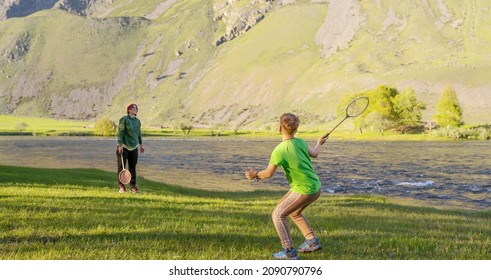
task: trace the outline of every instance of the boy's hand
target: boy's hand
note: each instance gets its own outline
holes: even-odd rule
[[[329,138],[329,134],[327,134],[322,136],[318,139],[317,143],[320,145],[323,145],[327,140]]]
[[[251,180],[255,178],[256,178],[257,171],[254,168],[250,167],[248,171],[245,172],[245,175],[247,179]]]

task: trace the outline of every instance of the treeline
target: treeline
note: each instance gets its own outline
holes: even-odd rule
[[[361,134],[367,131],[378,132],[382,134],[387,131],[395,131],[401,133],[423,133],[427,131],[433,135],[438,136],[442,136],[457,139],[474,139],[487,140],[491,139],[490,125],[483,125],[463,128],[464,123],[462,117],[463,111],[461,107],[455,91],[452,86],[446,86],[439,97],[432,120],[422,120],[423,110],[426,109],[426,104],[418,100],[414,89],[409,87],[401,91],[395,88],[382,85],[372,90],[345,95],[338,106],[337,111],[338,116],[344,115],[346,106],[354,99],[361,96],[369,97],[370,103],[366,111],[354,120],[354,124]]]
[[[418,100],[414,89],[410,87],[400,91],[396,88],[382,85],[371,90],[350,94],[343,96],[335,111],[338,116],[344,116],[347,105],[354,99],[365,95],[370,101],[367,109],[360,115],[354,119],[354,124],[356,128],[360,133],[371,132],[377,132],[383,135],[388,131],[400,133],[427,133],[439,137],[445,137],[455,139],[466,139],[491,140],[491,125],[464,126],[464,122],[462,118],[463,111],[459,102],[456,91],[449,84],[445,87],[439,96],[434,115],[431,120],[422,120],[423,112],[426,108],[426,104]],[[106,118],[100,120],[95,124],[94,131],[95,135],[109,136],[115,134],[117,127],[115,123]],[[188,123],[181,123],[180,127],[184,135],[189,135],[190,131],[194,128],[192,124]],[[213,128],[211,134],[214,135]]]

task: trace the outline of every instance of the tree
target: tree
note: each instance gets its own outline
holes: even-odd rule
[[[369,100],[369,106],[363,113],[354,119],[353,124],[358,128],[361,133],[365,130],[377,131],[383,134],[384,131],[395,128],[410,128],[420,124],[422,116],[422,111],[425,107],[424,103],[418,101],[415,93],[412,88],[407,88],[400,94],[396,88],[381,85],[372,90],[360,93],[347,95],[342,98],[337,108],[336,113],[338,117],[346,115],[346,108],[351,101],[360,96],[366,96]]]
[[[447,85],[443,91],[440,95],[436,107],[436,112],[433,116],[433,120],[437,122],[439,126],[444,127],[459,127],[462,123],[462,108],[461,108],[455,91],[451,85]]]
[[[194,127],[190,122],[184,122],[180,124],[180,127],[183,132],[184,136],[189,136],[190,132]]]
[[[107,118],[104,118],[95,123],[94,132],[95,135],[106,136],[110,136],[115,134],[116,133],[116,129],[117,127],[115,123]]]
[[[375,111],[374,112],[370,112],[365,119],[365,124],[370,124],[368,127],[372,132],[375,131],[379,132],[382,135],[384,135],[384,130],[385,132],[386,128],[391,126],[392,124],[393,123],[381,114]]]
[[[425,104],[417,100],[417,98],[413,88],[406,88],[405,90],[395,96],[393,99],[394,110],[397,116],[397,122],[399,127],[406,126],[415,126],[421,123],[422,116],[422,112],[425,108]]]
[[[393,105],[393,99],[398,93],[397,89],[381,85],[374,89],[358,95],[359,96],[368,96],[370,103],[366,111],[355,119],[354,122],[355,126],[359,128],[360,132],[364,129],[376,130],[381,132],[394,127],[398,117]]]

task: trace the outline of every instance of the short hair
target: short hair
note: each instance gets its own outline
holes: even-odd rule
[[[293,134],[297,131],[298,128],[300,123],[300,119],[295,115],[291,113],[285,113],[281,115],[280,119],[280,123],[281,127],[287,131],[288,133]]]
[[[138,111],[138,107],[137,104],[131,103],[133,104],[128,105],[127,108],[127,113],[129,113],[129,111],[134,105],[137,109]]]

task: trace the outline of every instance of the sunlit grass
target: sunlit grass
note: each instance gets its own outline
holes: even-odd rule
[[[281,248],[270,218],[270,212],[283,193],[271,191],[239,192],[213,192],[190,189],[139,179],[141,194],[119,194],[115,186],[113,173],[91,169],[39,169],[18,167],[0,166],[0,255],[0,259],[243,259],[269,259],[270,253]],[[302,259],[489,259],[491,251],[491,211],[473,212],[457,210],[446,210],[397,204],[376,196],[340,196],[327,194],[305,211],[324,246],[323,250],[312,254],[302,255]],[[303,238],[293,224],[292,233],[295,244],[300,244]]]
[[[71,135],[90,136],[94,135],[94,123],[86,121],[75,121],[46,118],[21,117],[16,116],[0,115],[0,135],[49,135],[47,136]],[[229,137],[280,137],[276,127],[270,129],[250,130],[239,130],[208,128],[193,128],[187,136],[181,129],[167,128],[153,128],[143,126],[142,131],[144,136],[181,137],[208,137],[212,136]],[[353,130],[344,128],[340,128],[330,135],[330,139],[347,140],[373,140],[394,141],[421,140],[425,141],[436,140],[444,140],[448,138],[434,136],[427,133],[423,134],[403,134],[392,132],[381,134],[377,132],[366,132],[362,134]],[[327,132],[332,125],[326,125],[324,127],[317,127],[306,130],[302,130],[298,131],[297,136],[305,138],[317,138]]]
[[[62,120],[47,118],[24,117],[7,115],[0,115],[0,134],[13,135],[89,135],[93,135],[93,122]]]

